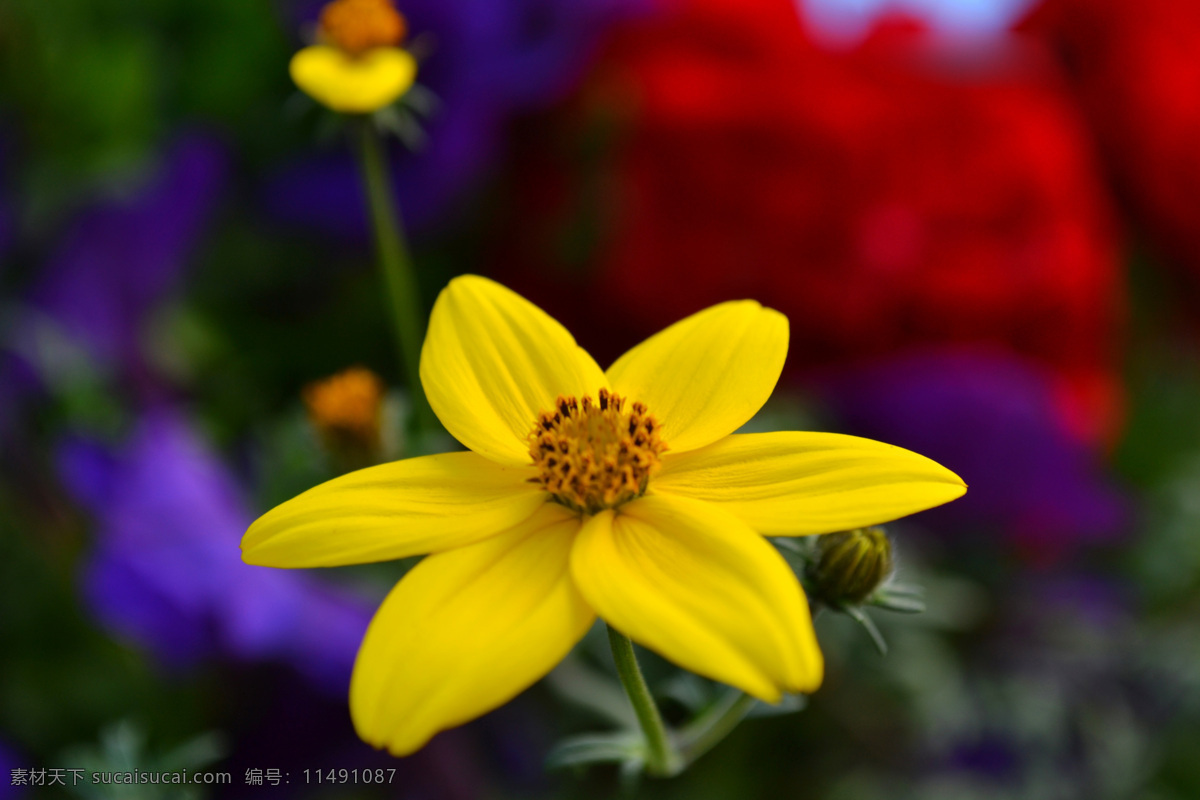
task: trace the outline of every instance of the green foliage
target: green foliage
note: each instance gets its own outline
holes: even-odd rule
[[[59,759],[59,763],[70,764],[83,770],[88,779],[69,784],[69,790],[76,796],[90,800],[196,800],[207,795],[206,786],[167,782],[178,777],[182,779],[221,758],[227,749],[217,734],[202,734],[161,755],[154,755],[146,751],[146,736],[133,723],[122,721],[106,728],[95,745],[80,745],[67,749]],[[155,772],[161,780],[166,777],[161,783],[113,783],[103,780],[94,780],[91,776],[113,774],[138,776]]]

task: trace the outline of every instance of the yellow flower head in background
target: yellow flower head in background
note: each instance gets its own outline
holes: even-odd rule
[[[327,448],[334,452],[354,451],[365,456],[381,451],[381,434],[385,388],[381,379],[373,372],[363,367],[351,367],[324,379],[311,383],[304,389],[303,398],[311,423]],[[367,466],[361,463],[356,466]]]
[[[324,7],[320,18],[319,33],[320,43],[303,49],[294,56],[290,64],[290,74],[296,85],[307,94],[330,109],[344,113],[371,113],[390,104],[407,92],[415,80],[417,67],[414,57],[399,46],[408,31],[405,19],[388,0],[334,0]]]
[[[787,318],[752,301],[725,302],[682,320],[635,347],[604,372],[561,325],[519,295],[485,278],[467,276],[453,280],[435,302],[419,370],[430,403],[445,427],[471,451],[415,458],[365,469],[322,484],[267,513],[250,528],[241,544],[247,563],[283,567],[336,566],[431,553],[394,587],[373,620],[358,654],[349,696],[354,725],[364,740],[402,756],[418,749],[434,735],[503,704],[554,668],[599,617],[634,640],[683,667],[773,703],[785,692],[813,691],[822,681],[823,663],[802,589],[785,561],[765,537],[827,533],[881,523],[955,499],[966,491],[961,479],[929,459],[896,447],[846,435],[800,432],[733,434],[767,401],[782,371],[789,339]]]

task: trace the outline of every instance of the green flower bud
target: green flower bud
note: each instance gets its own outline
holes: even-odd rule
[[[871,527],[821,536],[818,540],[816,560],[810,564],[807,574],[811,588],[816,598],[834,608],[862,604],[890,575],[893,568],[891,542],[882,528]]]

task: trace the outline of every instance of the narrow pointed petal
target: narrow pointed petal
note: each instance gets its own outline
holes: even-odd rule
[[[530,302],[497,283],[478,276],[462,276],[451,281],[435,303],[421,357],[420,372],[423,387],[436,414],[451,434],[471,450],[501,463],[526,464],[530,462],[528,437],[541,411],[552,409],[559,395],[594,396],[608,383],[602,371],[565,328]]]
[[[332,110],[344,113],[370,113],[391,104],[411,88],[417,74],[417,64],[413,56],[403,49],[388,47],[371,50],[359,56],[351,56],[334,47],[319,45],[305,48],[296,53],[290,63],[289,70],[294,83],[308,95]]]
[[[860,437],[807,431],[732,435],[703,449],[664,457],[662,472],[653,479],[656,492],[702,500],[726,510],[762,534],[774,536],[827,533],[883,523],[954,500],[964,494],[967,488],[959,476],[928,458],[904,449]]]
[[[736,301],[716,305],[672,325],[627,352],[606,371],[613,391],[634,401],[643,401],[661,425],[662,435],[673,453],[700,448],[733,432],[750,419],[769,398],[782,371],[788,347],[788,321],[782,314],[752,301]]]
[[[571,556],[571,574],[588,604],[616,629],[682,667],[736,687],[768,702],[778,702],[781,692],[811,691],[821,684],[823,665],[806,601],[794,575],[778,552],[760,535],[723,510],[698,501],[649,494],[614,511],[605,511],[585,521]]]
[[[555,504],[546,504],[528,521],[478,544],[428,557],[407,574],[387,597],[369,627],[356,661],[350,692],[351,715],[361,738],[396,755],[407,755],[422,747],[435,733],[461,724],[505,703],[549,672],[587,631],[596,617],[573,585],[568,568],[571,547],[580,525],[578,516]]]
[[[472,452],[459,452],[409,459],[355,471],[315,487],[265,513],[249,529],[242,540],[243,560],[250,564],[278,567],[334,566],[382,561],[463,546],[503,531],[530,517],[546,500],[546,494],[526,481],[534,474],[532,469],[500,466]]]

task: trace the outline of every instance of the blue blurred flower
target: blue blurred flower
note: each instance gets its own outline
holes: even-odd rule
[[[59,448],[59,474],[73,496],[96,520],[95,548],[84,569],[83,584],[87,605],[110,630],[152,650],[168,665],[183,666],[213,654],[249,661],[275,660],[289,663],[320,685],[341,693],[346,690],[355,653],[373,610],[373,605],[303,574],[249,566],[240,560],[239,540],[253,518],[233,477],[177,412],[158,409],[143,416],[134,435],[116,452],[77,438]]]
[[[1004,737],[984,733],[955,742],[945,760],[945,769],[952,771],[963,770],[983,776],[994,782],[1010,781],[1019,769],[1019,756],[1013,744]]]
[[[1052,561],[1085,545],[1112,541],[1126,529],[1131,511],[1126,497],[1105,472],[1099,455],[1065,430],[1049,381],[1026,362],[1000,353],[932,352],[905,356],[859,369],[833,380],[830,398],[847,431],[889,442],[927,455],[960,474],[971,488],[965,499],[922,516],[930,526],[957,533],[991,530],[1006,536],[1027,556],[1039,561]]]
[[[24,767],[28,769],[31,765],[22,764],[18,762],[16,754],[0,743],[0,800],[12,800],[22,795],[24,791],[18,786],[12,785],[12,770]]]
[[[79,346],[97,363],[110,368],[138,364],[141,328],[147,314],[177,288],[223,187],[228,157],[213,140],[193,134],[175,143],[147,184],[126,199],[101,203],[82,212],[68,229],[29,294],[29,303]]]
[[[77,437],[60,448],[60,476],[71,493],[96,519],[96,544],[84,572],[84,592],[90,608],[108,628],[154,651],[165,663],[182,666],[211,655],[289,662],[319,684],[344,692],[355,652],[372,608],[312,578],[243,565],[237,544],[252,518],[233,478],[177,412],[152,409],[140,417],[133,435],[117,453]],[[97,204],[79,214],[29,290],[10,337],[16,355],[3,367],[7,401],[19,392],[58,387],[93,369],[132,385],[155,385],[157,378],[144,360],[142,345],[146,321],[179,287],[224,185],[228,159],[224,149],[208,137],[189,135],[177,140],[145,183],[126,197]],[[144,401],[156,392],[133,392]]]
[[[614,21],[648,9],[655,0],[398,0],[397,5],[409,20],[409,29],[419,41],[423,36],[433,51],[421,64],[419,81],[438,97],[437,109],[425,127],[429,138],[422,152],[400,156],[395,173],[400,204],[407,222],[418,229],[433,224],[496,157],[502,147],[505,124],[514,113],[539,108],[562,97],[578,80],[606,28]],[[267,183],[263,198],[269,213],[283,222],[342,236],[364,236],[367,228],[361,188],[351,154],[343,150],[316,156],[307,156],[280,169]],[[297,28],[314,21],[323,2],[315,0],[293,2],[290,24]]]
[[[12,435],[27,400],[41,391],[61,389],[89,374],[115,375],[136,381],[148,377],[141,351],[147,315],[177,290],[225,183],[228,159],[223,147],[207,136],[191,134],[180,137],[138,185],[121,196],[98,201],[78,213],[59,238],[59,243],[20,300],[8,308],[0,342],[0,435]]]

